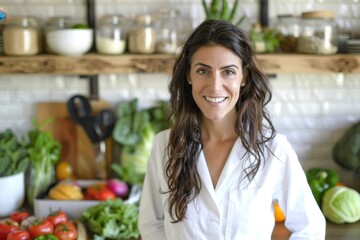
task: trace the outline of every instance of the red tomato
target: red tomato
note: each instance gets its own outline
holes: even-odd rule
[[[92,185],[87,188],[86,199],[97,200],[103,201],[106,200],[111,199],[115,199],[116,197],[116,196],[112,191],[107,188],[105,184],[99,183],[101,184],[96,184]]]
[[[63,223],[58,224],[55,228],[54,233],[59,239],[60,240],[73,240],[77,239],[77,231],[75,226],[72,222],[68,221]]]
[[[31,239],[30,234],[29,232],[23,229],[17,229],[10,231],[7,235],[6,240],[29,240]]]
[[[104,200],[115,199],[116,197],[116,196],[112,191],[108,189],[104,189],[103,191],[99,191],[99,192],[95,194],[94,198],[96,199],[94,200],[106,201]]]
[[[19,223],[20,225],[22,221],[26,218],[30,216],[29,212],[25,210],[20,210],[22,211],[15,211],[11,213],[10,218],[15,221]]]
[[[34,222],[31,226],[29,226],[28,230],[32,238],[35,238],[41,235],[50,234],[52,234],[54,230],[54,226],[51,223],[51,222],[45,219],[41,219],[43,220],[38,220]]]
[[[52,212],[47,216],[47,220],[51,222],[54,227],[60,223],[67,222],[68,220],[66,213],[60,210]]]
[[[9,218],[8,218],[0,221],[0,240],[6,240],[6,238],[7,234],[11,231],[19,228],[19,223]]]
[[[104,184],[100,183],[98,184],[94,184],[88,187],[87,186],[86,193],[86,197],[89,199],[94,199],[95,196],[98,192],[103,190],[107,188],[106,187],[105,182]]]

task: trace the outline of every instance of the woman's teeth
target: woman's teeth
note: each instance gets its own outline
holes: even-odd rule
[[[206,100],[213,103],[218,103],[223,101],[227,98],[225,97],[215,98],[213,97],[205,97]]]

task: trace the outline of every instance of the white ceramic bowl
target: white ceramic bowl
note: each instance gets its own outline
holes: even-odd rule
[[[47,46],[50,50],[52,52],[59,55],[76,56],[82,55],[88,52],[91,48],[93,44],[94,39],[93,38],[93,29],[61,29],[57,30],[51,31],[46,34],[46,40]]]
[[[0,187],[1,191],[0,204],[0,217],[4,217],[9,216],[11,212],[18,209],[23,205],[25,196],[25,195],[25,194],[24,172],[23,172],[9,176],[4,177],[0,177]]]

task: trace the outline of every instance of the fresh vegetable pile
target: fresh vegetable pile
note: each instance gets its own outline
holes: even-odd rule
[[[70,240],[76,240],[74,239],[82,240],[86,240],[86,232],[84,227],[81,222],[76,222],[70,221],[65,213],[60,210],[56,211],[50,212],[48,216],[44,218],[37,218],[34,216],[30,216],[29,212],[25,211],[26,210],[20,211],[20,210],[14,212],[7,218],[0,221],[0,240]]]
[[[138,238],[140,235],[137,225],[138,219],[138,210],[136,205],[131,204],[127,204],[120,199],[113,200],[109,200],[101,203],[84,211],[81,220],[89,230],[94,236],[94,239],[100,240],[101,239],[129,239]]]
[[[355,190],[348,187],[339,185],[339,176],[334,169],[314,168],[310,168],[306,173],[307,180],[314,196],[325,217],[330,221],[337,224],[344,223],[351,223],[356,222],[360,220],[360,194]]]
[[[128,197],[130,188],[127,183],[115,178],[104,181],[95,183],[83,189],[74,181],[63,181],[58,183],[49,190],[48,197],[49,199],[58,200],[91,200],[104,201],[117,198],[125,199]]]

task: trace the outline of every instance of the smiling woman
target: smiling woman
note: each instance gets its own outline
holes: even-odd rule
[[[271,98],[269,79],[260,69],[247,35],[240,29],[227,21],[219,20],[206,20],[196,28],[186,41],[175,63],[169,87],[170,93],[170,117],[174,119],[174,123],[170,129],[157,134],[148,163],[140,206],[139,219],[139,228],[143,240],[152,239],[270,239],[275,225],[274,208],[276,202],[286,214],[285,226],[292,231],[291,237],[299,239],[325,239],[325,220],[312,194],[296,154],[284,135],[276,133],[269,114],[265,107]]]

